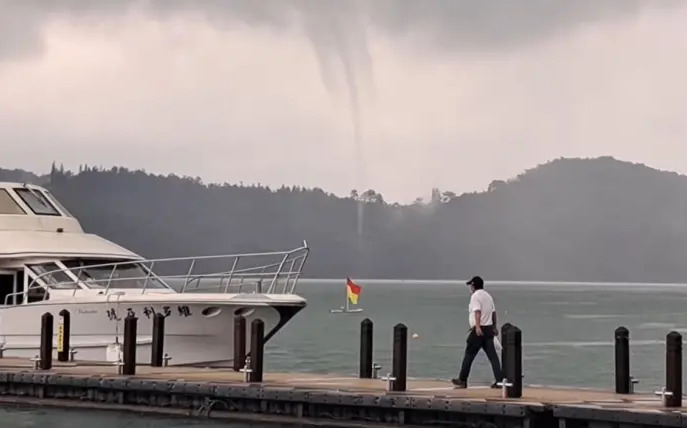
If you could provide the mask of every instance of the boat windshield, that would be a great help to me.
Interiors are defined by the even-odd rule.
[[[15,191],[19,196],[29,207],[36,215],[41,215],[60,216],[59,212],[41,192],[28,188],[16,188]]]
[[[78,287],[74,280],[60,267],[55,262],[47,262],[49,263],[34,264],[28,265],[30,270],[45,283],[45,285],[55,289],[74,289]]]
[[[0,215],[24,215],[26,214],[20,206],[10,195],[5,189],[0,189]]]
[[[110,261],[99,259],[73,259],[62,261],[71,271],[75,275],[89,288],[107,288],[109,283],[109,288],[118,289],[163,289],[168,288],[155,274],[151,272],[144,266],[137,262]]]

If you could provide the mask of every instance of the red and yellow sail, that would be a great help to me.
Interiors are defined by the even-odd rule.
[[[362,290],[360,286],[354,283],[350,278],[346,278],[347,286],[347,296],[349,301],[353,304],[357,304],[359,295],[360,295],[361,291]]]

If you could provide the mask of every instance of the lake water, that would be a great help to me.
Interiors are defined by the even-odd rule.
[[[500,323],[511,322],[521,328],[523,340],[523,373],[527,384],[565,385],[607,388],[614,386],[614,330],[621,325],[630,329],[632,374],[641,381],[637,388],[651,390],[664,384],[665,336],[672,330],[687,332],[687,287],[679,285],[623,284],[487,283],[486,288],[495,297]],[[292,321],[267,347],[266,370],[357,373],[360,320],[368,316],[375,323],[375,360],[383,365],[382,373],[390,368],[393,325],[399,322],[407,324],[410,335],[417,333],[419,338],[409,340],[409,376],[447,379],[456,376],[462,356],[467,328],[469,290],[459,282],[377,281],[358,281],[363,288],[358,306],[364,309],[363,314],[329,314],[328,309],[343,305],[345,292],[343,281],[305,281],[299,284],[298,292],[307,298],[309,306]],[[471,380],[484,383],[492,381],[485,355],[481,354],[476,360]]]
[[[495,297],[500,323],[511,322],[521,328],[523,340],[523,370],[525,384],[564,385],[603,388],[614,388],[613,334],[621,324],[630,330],[631,348],[631,372],[640,382],[638,390],[654,390],[664,385],[665,337],[671,330],[687,332],[687,285],[632,284],[487,283],[486,288]],[[401,321],[408,326],[409,335],[416,333],[418,338],[409,338],[409,377],[450,378],[456,376],[462,356],[467,326],[468,288],[460,282],[423,281],[356,281],[363,288],[358,307],[365,309],[362,314],[330,314],[329,310],[344,305],[345,290],[343,281],[303,280],[296,291],[308,299],[308,306],[266,345],[265,371],[333,372],[344,374],[357,374],[360,321],[366,317],[374,321],[375,360],[383,366],[382,374],[390,369],[393,326]],[[175,419],[171,422],[155,418],[144,418],[75,411],[42,410],[13,412],[9,420],[22,420],[17,427],[44,426],[59,427],[59,420],[72,425],[75,417],[84,418],[84,423],[97,424],[102,428],[125,426],[131,428],[185,426],[202,423]],[[486,383],[492,380],[485,355],[480,354],[473,365],[471,382]]]

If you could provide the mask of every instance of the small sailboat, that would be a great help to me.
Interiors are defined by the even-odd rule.
[[[350,305],[357,305],[359,296],[362,290],[360,286],[354,283],[350,278],[346,278],[346,296],[345,305],[338,309],[331,309],[329,313],[359,313],[364,310],[360,308],[351,308]]]

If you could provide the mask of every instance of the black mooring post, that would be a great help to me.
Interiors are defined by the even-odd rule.
[[[244,316],[239,315],[234,318],[234,343],[233,370],[238,373],[243,367],[244,369],[246,354],[246,320]]]
[[[361,322],[360,349],[360,378],[372,378],[373,350],[373,323],[370,319],[366,318]]]
[[[57,342],[57,351],[58,361],[63,362],[69,361],[70,351],[70,311],[64,309],[59,312]]]
[[[503,346],[508,348],[506,352],[506,356],[507,360],[505,364],[506,369],[505,374],[507,381],[513,385],[506,388],[506,398],[522,398],[522,336],[521,331],[518,327],[514,325],[507,329],[506,342]]]
[[[250,352],[251,362],[250,382],[263,382],[263,367],[264,345],[264,322],[259,319],[254,319],[251,324],[251,348]]]
[[[165,316],[161,313],[156,313],[153,318],[153,325],[151,351],[151,367],[163,367],[164,344]]]
[[[507,373],[506,366],[508,360],[507,355],[508,354],[507,339],[509,329],[513,326],[511,323],[504,323],[501,328],[501,335],[500,340],[502,348],[501,353],[501,364],[503,373],[505,374]]]
[[[629,394],[631,391],[630,366],[629,341],[629,330],[622,326],[615,329],[615,389],[617,394]]]
[[[393,348],[392,375],[394,379],[391,390],[398,392],[402,392],[406,391],[407,377],[407,328],[404,324],[400,323],[394,327]]]
[[[53,315],[46,311],[41,318],[41,325],[40,356],[39,367],[42,370],[49,370],[52,368],[53,334]]]
[[[666,391],[672,394],[665,396],[664,401],[666,407],[682,407],[682,337],[680,333],[673,331],[667,335],[666,342]]]
[[[133,315],[128,315],[124,321],[123,365],[122,374],[125,375],[135,375],[136,369],[136,352],[137,318]]]

